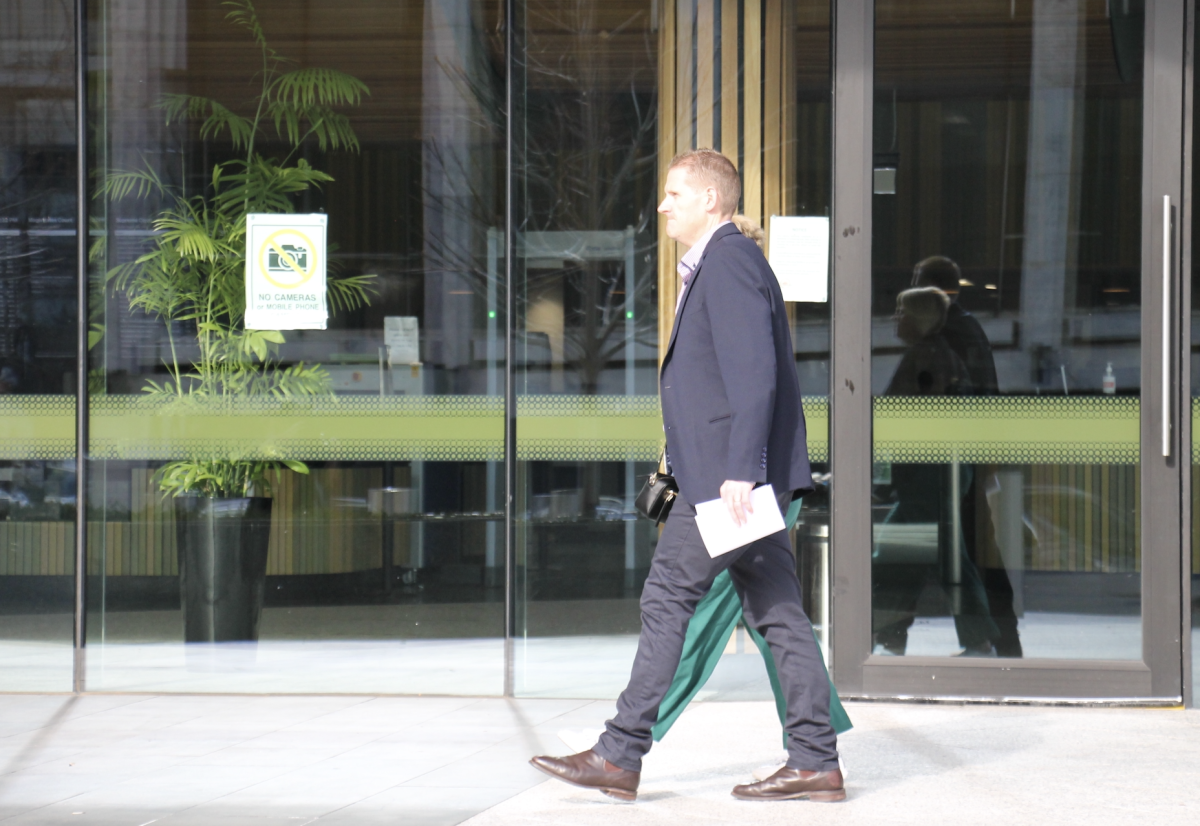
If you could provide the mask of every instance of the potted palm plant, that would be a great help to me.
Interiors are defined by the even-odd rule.
[[[209,98],[183,94],[164,95],[159,104],[168,122],[198,119],[201,139],[228,139],[236,157],[214,164],[206,191],[188,196],[163,182],[152,168],[109,172],[99,191],[102,198],[156,198],[163,206],[152,221],[155,232],[144,255],[108,270],[106,283],[129,296],[129,305],[165,322],[169,351],[165,378],[147,381],[143,389],[148,401],[177,414],[195,410],[232,409],[249,398],[290,399],[332,394],[330,376],[321,366],[280,363],[277,348],[286,341],[281,331],[245,329],[245,251],[247,214],[293,212],[296,194],[334,180],[295,154],[306,141],[315,141],[321,149],[358,149],[358,141],[347,117],[334,107],[358,105],[369,89],[356,77],[331,69],[297,67],[270,47],[251,0],[228,2],[227,20],[250,35],[262,55],[255,95],[243,104],[229,106]],[[262,606],[271,513],[270,479],[280,472],[309,473],[306,464],[277,455],[200,452],[162,465],[156,477],[164,495],[174,496],[186,641],[255,640]],[[374,276],[329,274],[326,299],[331,313],[352,309],[367,302]],[[259,148],[273,134],[289,151],[283,159],[264,155]],[[181,358],[180,328],[195,337]]]

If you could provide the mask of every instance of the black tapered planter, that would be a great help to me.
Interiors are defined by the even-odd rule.
[[[256,641],[262,609],[269,541],[272,499],[258,497],[236,498],[213,498],[189,495],[175,498],[175,510],[185,642]]]

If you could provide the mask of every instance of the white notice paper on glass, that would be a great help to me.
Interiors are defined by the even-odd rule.
[[[829,239],[829,218],[822,217],[771,216],[769,224],[769,262],[777,277],[785,301],[824,303],[828,301]]]
[[[419,321],[418,317],[407,317],[385,316],[384,321],[384,341],[389,350],[389,364],[396,365],[403,365],[420,363],[419,347],[420,339]]]
[[[764,485],[752,490],[750,497],[753,512],[745,524],[739,526],[735,523],[724,502],[719,499],[696,504],[696,523],[710,557],[716,557],[784,529],[785,524],[771,485]]]

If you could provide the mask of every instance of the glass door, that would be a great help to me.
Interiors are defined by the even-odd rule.
[[[984,0],[956,4],[879,1],[874,4],[873,76],[865,217],[870,228],[869,309],[861,297],[852,312],[869,314],[870,367],[861,378],[870,386],[871,476],[855,518],[870,521],[860,547],[843,548],[870,577],[859,588],[852,660],[840,674],[866,694],[1169,697],[1178,695],[1178,599],[1179,467],[1174,386],[1177,277],[1172,224],[1179,202],[1179,116],[1183,79],[1143,67],[1181,64],[1181,45],[1157,34],[1182,27],[1183,3],[1127,3]]]

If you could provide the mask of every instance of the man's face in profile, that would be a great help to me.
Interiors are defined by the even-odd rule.
[[[668,173],[664,188],[665,196],[657,211],[667,217],[666,232],[669,237],[689,247],[693,246],[707,231],[711,213],[715,211],[718,201],[714,188],[695,189],[690,181],[687,167],[674,167]]]

